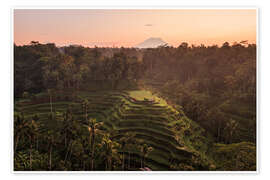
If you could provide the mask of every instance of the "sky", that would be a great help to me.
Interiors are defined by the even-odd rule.
[[[221,45],[226,41],[230,43],[246,40],[250,43],[256,43],[256,9],[160,9],[122,10],[98,9],[14,9],[14,43],[17,45],[23,45],[28,44],[32,41],[38,41],[41,43],[54,43],[59,46],[74,44],[91,47],[95,46],[104,47],[110,47],[114,46],[119,47],[131,47],[136,45],[151,37],[156,37],[160,38],[172,46],[176,47],[183,42],[190,44],[198,45],[202,44],[207,45]]]

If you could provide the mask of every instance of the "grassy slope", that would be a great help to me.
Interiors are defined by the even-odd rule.
[[[103,121],[108,131],[112,130],[116,130],[119,134],[114,138],[119,139],[126,132],[136,132],[136,139],[142,139],[146,143],[152,146],[154,150],[147,158],[146,165],[155,170],[173,170],[172,165],[179,169],[185,170],[189,169],[202,170],[206,170],[210,167],[215,167],[212,159],[208,157],[212,142],[211,137],[208,137],[206,131],[185,116],[181,109],[177,110],[173,107],[167,104],[166,101],[154,95],[149,91],[139,90],[140,91],[120,92],[115,92],[109,91],[101,92],[77,92],[73,99],[69,98],[71,94],[59,95],[54,97],[53,109],[59,117],[70,105],[76,117],[81,122],[83,118],[79,101],[86,97],[90,102],[89,113],[90,117],[95,117],[99,121]],[[41,119],[39,123],[43,125],[43,129],[49,129],[57,126],[61,126],[61,122],[52,122],[48,120],[48,114],[50,111],[50,104],[45,99],[49,97],[45,92],[36,96],[36,100],[24,100],[16,102],[15,109],[24,112],[27,118],[31,118],[32,114],[38,114]],[[134,147],[132,158],[139,163],[140,159],[138,150]],[[219,161],[219,156],[215,156],[215,160]],[[176,167],[179,163],[181,166]]]

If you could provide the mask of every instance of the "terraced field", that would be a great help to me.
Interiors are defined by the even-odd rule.
[[[251,142],[256,142],[256,104],[253,106],[248,106],[243,103],[238,102],[234,102],[226,101],[221,107],[221,109],[224,115],[227,119],[232,119],[236,121],[237,123],[237,135],[231,140],[237,142],[237,139],[240,139],[244,141]]]
[[[85,123],[81,106],[82,99],[86,99],[89,101],[88,116],[104,122],[104,127],[107,131],[114,132],[114,139],[117,140],[124,136],[128,132],[135,132],[135,139],[143,141],[154,149],[146,159],[146,166],[154,170],[175,170],[175,165],[183,164],[192,167],[197,170],[209,170],[210,162],[206,157],[207,147],[206,137],[202,136],[205,131],[185,116],[181,110],[177,110],[166,103],[166,101],[153,95],[148,91],[126,91],[116,92],[112,91],[86,92],[81,91],[71,95],[68,93],[53,97],[53,109],[59,119],[69,106],[71,108],[76,120],[82,124]],[[51,129],[61,125],[61,121],[49,121],[48,115],[50,111],[50,105],[48,95],[44,93],[37,95],[33,100],[23,100],[16,102],[14,109],[24,113],[26,118],[30,118],[34,114],[38,114],[43,130]],[[130,170],[137,170],[140,166],[140,151],[134,146],[129,152],[125,152],[131,159]]]

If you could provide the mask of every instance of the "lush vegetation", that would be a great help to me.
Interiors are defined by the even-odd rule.
[[[151,49],[119,48],[87,48],[80,46],[57,47],[53,44],[41,44],[32,41],[30,45],[20,46],[14,45],[14,95],[15,99],[14,114],[14,170],[73,170],[77,171],[94,170],[161,170],[256,170],[256,45],[251,44],[245,45],[237,43],[231,46],[226,42],[222,47],[189,46],[184,42],[178,48],[168,47],[162,47]]]
[[[228,143],[247,141],[256,143],[256,45],[250,44],[246,46],[236,43],[230,47],[228,43],[224,43],[222,47],[213,46],[209,47],[202,46],[196,47],[188,47],[187,43],[183,43],[177,48],[166,47],[155,49],[150,49],[145,52],[144,58],[144,62],[148,62],[145,81],[151,90],[157,93],[172,103],[182,106],[188,117],[197,122],[214,136],[217,142]]]

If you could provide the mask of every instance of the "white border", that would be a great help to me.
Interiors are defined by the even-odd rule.
[[[14,112],[14,9],[11,9],[10,20],[11,31],[10,44],[11,48],[10,46],[11,51],[10,55],[11,61],[10,60],[11,68],[10,66],[11,78],[11,82],[10,84],[12,93],[11,94],[11,98],[10,96],[11,101],[10,105],[11,109],[10,118],[11,116],[11,125],[10,123],[11,129],[11,164],[11,169],[13,173],[15,172],[14,169],[14,151],[13,153],[14,147]]]
[[[260,117],[259,106],[260,98],[259,94],[260,72],[260,63],[259,58],[260,54],[259,43],[260,38],[259,34],[260,30],[259,26],[260,22],[259,20],[260,16],[260,12],[258,7],[254,6],[237,6],[229,7],[231,6],[222,7],[208,6],[204,7],[188,6],[184,7],[176,6],[90,6],[84,6],[86,7],[78,6],[11,6],[10,9],[10,27],[12,32],[10,39],[10,43],[11,71],[11,92],[12,90],[11,99],[11,111],[10,116],[12,121],[10,122],[11,130],[11,173],[16,174],[49,174],[53,175],[62,174],[94,174],[92,175],[103,174],[111,175],[116,174],[201,174],[199,175],[208,174],[229,174],[234,175],[238,174],[245,175],[258,175],[260,172],[260,162],[261,162],[259,149],[260,143],[260,139],[259,130],[261,129],[259,121]],[[14,171],[14,167],[13,160],[14,162],[13,143],[13,139],[14,129],[13,125],[14,119],[13,120],[14,114],[14,86],[13,88],[14,80],[14,45],[14,10],[18,9],[79,9],[108,9],[106,10],[112,9],[133,10],[140,9],[144,10],[151,9],[186,9],[232,9],[236,10],[245,9],[256,9],[256,43],[257,47],[256,56],[256,69],[257,67],[256,76],[256,114],[256,171]]]

